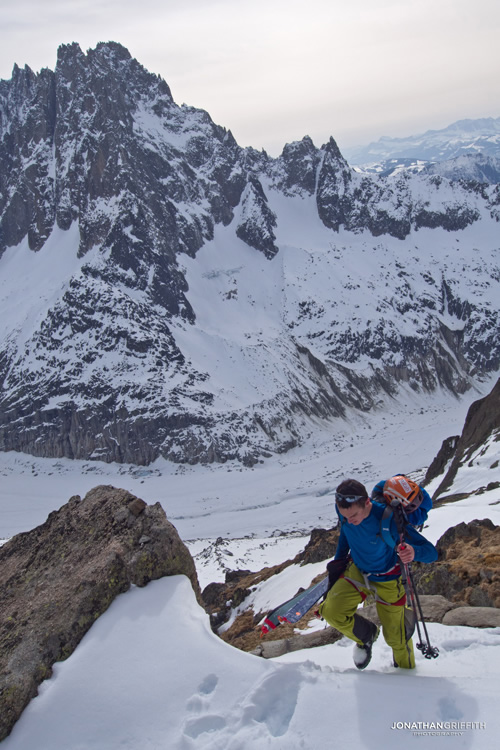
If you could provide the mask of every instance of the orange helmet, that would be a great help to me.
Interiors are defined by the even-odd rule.
[[[389,503],[394,500],[401,502],[406,512],[410,513],[416,509],[422,501],[423,497],[419,486],[413,481],[402,475],[397,475],[387,480],[384,485],[383,492],[385,499]]]

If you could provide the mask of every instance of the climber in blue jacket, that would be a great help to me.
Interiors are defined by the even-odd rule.
[[[371,660],[372,646],[379,634],[379,628],[369,620],[357,613],[357,607],[370,596],[375,600],[378,615],[381,622],[384,639],[391,648],[395,666],[411,669],[415,666],[413,644],[407,626],[411,619],[405,616],[406,604],[406,594],[401,575],[401,566],[414,561],[431,562],[437,559],[437,549],[410,524],[405,525],[402,538],[393,513],[385,500],[383,505],[371,500],[364,486],[356,480],[348,479],[341,483],[336,490],[336,508],[340,523],[340,536],[334,560],[328,565],[343,566],[343,561],[347,563],[344,571],[330,589],[318,612],[328,623],[355,642],[354,653],[354,663],[360,669],[364,669]]]

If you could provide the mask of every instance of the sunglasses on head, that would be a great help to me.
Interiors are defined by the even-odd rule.
[[[365,499],[365,496],[353,495],[344,495],[337,492],[335,495],[336,502],[342,502],[353,503],[357,501]]]

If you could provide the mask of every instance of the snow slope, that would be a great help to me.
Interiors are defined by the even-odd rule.
[[[372,663],[362,674],[351,665],[351,645],[343,640],[334,645],[290,654],[272,662],[243,653],[220,641],[209,629],[208,618],[196,603],[188,580],[180,576],[153,582],[143,589],[136,588],[118,598],[85,637],[72,657],[56,666],[54,676],[44,684],[2,746],[3,750],[127,750],[193,750],[260,750],[266,748],[305,750],[316,747],[399,748],[401,743],[429,747],[440,737],[439,747],[468,748],[493,748],[500,731],[497,690],[500,661],[500,630],[429,625],[431,641],[441,649],[439,659],[430,661],[419,657],[416,671],[408,674],[393,668],[388,647],[378,643]]]

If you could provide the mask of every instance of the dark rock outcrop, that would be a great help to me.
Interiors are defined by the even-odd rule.
[[[428,468],[425,477],[423,481],[423,485],[426,486],[434,479],[444,472],[445,468],[454,456],[459,437],[460,436],[452,436],[445,439],[442,444],[440,449]]]
[[[500,440],[500,378],[489,394],[485,397],[474,402],[469,408],[461,435],[458,439],[450,438],[446,441],[434,462],[428,470],[425,482],[430,480],[433,476],[439,476],[439,467],[444,468],[449,461],[450,463],[445,475],[434,494],[433,498],[441,498],[452,485],[459,468],[469,462],[474,454],[483,449],[489,440]],[[494,476],[498,481],[498,471]]]
[[[241,216],[236,231],[236,236],[252,247],[263,252],[268,259],[272,259],[278,252],[278,248],[275,243],[276,238],[274,232],[277,223],[275,214],[269,208],[268,201],[261,184],[257,179],[252,177],[242,197],[241,208]]]
[[[131,585],[144,586],[151,580],[170,575],[184,574],[189,577],[198,599],[200,594],[194,561],[158,502],[152,507],[126,491],[101,485],[89,492],[82,501],[77,495],[59,510],[51,513],[44,524],[28,532],[17,535],[0,548],[0,730],[0,741],[8,734],[30,699],[37,694],[38,685],[50,675],[54,662],[68,657],[97,618],[106,610],[117,595],[128,590]]]
[[[287,195],[314,195],[316,188],[317,172],[321,159],[321,154],[314,145],[310,137],[306,136],[301,141],[285,145],[280,158],[282,175],[278,184],[280,189]]]
[[[338,528],[326,530],[317,528],[312,530],[309,541],[302,552],[298,554],[297,559],[299,559],[302,565],[315,563],[329,560],[334,557],[338,542],[340,532]]]
[[[225,583],[210,583],[203,590],[201,595],[204,608],[210,616],[211,626],[215,633],[220,626],[227,622],[230,617],[232,609],[240,605],[251,592],[252,588],[260,583],[281,572],[287,567],[299,561],[297,557],[280,564],[264,568],[260,572],[240,571],[227,571]],[[253,629],[258,619],[254,623],[254,618],[252,614],[249,629]],[[226,640],[232,643],[230,635]]]
[[[414,564],[414,576],[419,593],[433,595],[441,595],[456,604],[484,607],[493,607],[500,608],[500,527],[496,526],[489,520],[475,520],[469,523],[462,523],[449,529],[437,542],[439,556],[436,562],[424,565]]]

